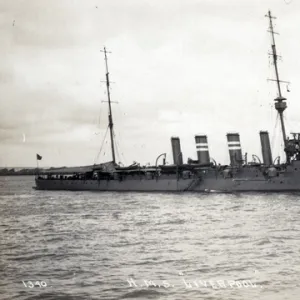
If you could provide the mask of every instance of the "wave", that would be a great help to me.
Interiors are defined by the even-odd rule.
[[[142,289],[140,290],[135,290],[131,292],[129,292],[121,296],[119,299],[139,298],[142,299],[153,299],[157,297],[158,296],[162,296],[164,293],[158,291],[153,289]]]

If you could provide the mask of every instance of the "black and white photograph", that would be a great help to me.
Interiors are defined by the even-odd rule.
[[[0,300],[198,300],[300,300],[300,0],[0,0]]]

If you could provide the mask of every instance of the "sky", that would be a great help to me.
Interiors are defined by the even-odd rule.
[[[300,101],[300,72],[298,55],[300,51],[300,18],[300,1],[292,0],[184,0],[86,0],[0,0],[0,166],[35,167],[36,152],[43,156],[40,167],[87,165],[111,160],[109,135],[104,139],[108,121],[104,55],[100,50],[105,46],[111,52],[108,58],[111,86],[111,96],[117,147],[117,161],[127,165],[134,161],[154,164],[157,156],[162,153],[167,153],[167,162],[172,163],[170,137],[180,136],[184,162],[190,157],[196,160],[195,134],[208,134],[210,156],[221,164],[229,162],[226,132],[240,132],[242,151],[261,157],[259,130],[269,130],[274,159],[278,155],[283,156],[281,131],[274,105],[277,92],[275,83],[266,80],[274,77],[274,68],[269,57],[271,41],[266,14],[270,9],[277,18],[274,22],[276,34],[277,53],[283,57],[278,62],[281,80],[291,81],[288,94],[286,85],[281,86],[288,106],[285,114],[287,133],[300,131],[299,121]]]

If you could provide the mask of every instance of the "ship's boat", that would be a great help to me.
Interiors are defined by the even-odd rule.
[[[239,133],[227,133],[227,138],[230,161],[229,165],[219,165],[209,154],[207,135],[196,135],[195,139],[197,155],[197,159],[188,159],[187,164],[183,163],[179,137],[172,137],[171,142],[173,157],[173,164],[166,164],[166,153],[157,156],[154,166],[142,166],[136,162],[128,166],[121,166],[116,163],[114,132],[110,95],[110,85],[107,61],[107,52],[104,47],[104,53],[106,65],[106,82],[109,112],[108,119],[110,134],[112,161],[97,165],[69,168],[54,168],[46,170],[40,170],[36,177],[36,189],[43,190],[91,190],[104,191],[179,192],[191,191],[196,192],[250,192],[265,192],[300,191],[300,134],[295,132],[290,140],[286,134],[283,113],[287,107],[286,100],[282,95],[277,62],[277,56],[271,12],[267,14],[269,21],[269,29],[272,39],[272,54],[276,77],[273,81],[277,82],[278,94],[275,100],[275,107],[280,118],[285,155],[285,163],[280,163],[280,157],[272,159],[272,155],[268,132],[260,131],[260,135],[262,154],[262,162],[257,155],[252,155],[252,161],[248,161],[247,153],[242,154]],[[37,155],[37,159],[41,159],[41,155]]]

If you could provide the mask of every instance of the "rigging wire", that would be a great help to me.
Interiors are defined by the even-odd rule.
[[[121,154],[123,158],[125,163],[126,163],[126,160],[124,154],[123,154],[121,145],[125,144],[123,142],[123,138],[121,134],[121,131],[117,128],[116,132],[118,137],[119,137],[120,144],[117,140],[116,143],[118,143],[118,144],[120,151]],[[119,114],[119,116],[122,116],[122,111],[120,106],[118,104],[117,106],[117,114]],[[118,158],[121,159],[121,157]],[[125,113],[124,114],[125,116]],[[121,120],[121,117],[120,118]]]
[[[117,138],[116,137],[115,131],[113,134],[114,134],[115,139],[117,156],[118,156],[118,160],[122,163],[122,159],[123,157],[123,161],[126,165],[126,160],[122,152],[121,153],[120,145]]]
[[[279,114],[277,114],[275,123],[275,127],[274,127],[272,136],[271,141],[271,146],[273,150],[274,148],[274,142],[277,137],[276,131],[278,124],[279,118]]]
[[[96,162],[97,161],[98,161],[100,155],[104,145],[104,141],[105,142],[109,127],[108,125],[105,133],[104,138],[101,145],[100,149],[94,161],[94,165]]]
[[[284,113],[283,118],[285,122],[286,125],[287,123],[287,126],[286,127],[290,129],[292,128],[288,118],[287,117],[287,112],[285,112],[285,115]],[[287,134],[287,138],[289,135],[290,134]]]
[[[120,150],[121,155],[120,156],[118,152],[118,154],[120,162],[123,158],[123,161],[126,165],[127,163],[123,153],[121,152],[120,145],[117,139],[116,140],[116,148],[117,146]]]
[[[99,115],[98,119],[98,123],[97,125],[100,130],[101,119],[102,120],[103,104],[102,105],[103,101],[100,99],[99,98],[100,102]],[[103,86],[102,82],[100,82],[100,88],[104,87]],[[106,95],[106,91],[104,89],[103,94],[104,95]]]
[[[117,156],[118,159],[116,160],[120,160],[119,149],[118,148],[118,144],[116,138],[115,131],[113,131],[113,135],[115,139],[114,138],[115,144],[115,148]]]
[[[98,124],[97,125],[99,128],[100,130],[100,122],[102,118],[101,114],[102,112],[102,106],[100,103],[99,115],[98,120]]]
[[[102,102],[100,102],[99,113],[98,117],[98,121],[96,125],[96,129],[100,131],[101,129],[101,124],[103,107]],[[104,143],[107,135],[108,129],[107,127],[104,137],[104,140],[103,138],[102,143],[99,151],[96,156],[94,160],[94,163],[95,165],[98,160],[102,150],[103,146]],[[99,132],[94,133],[98,136],[101,133]]]

